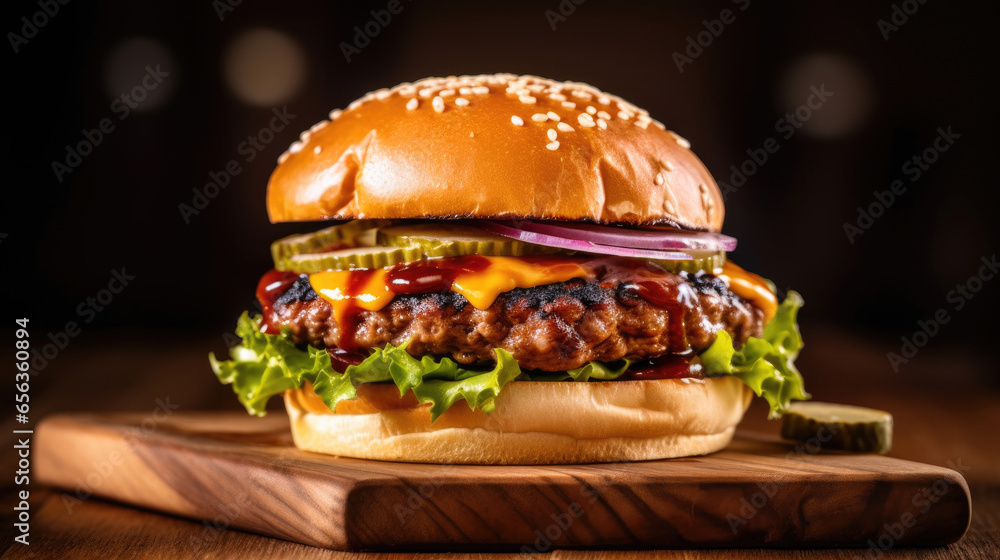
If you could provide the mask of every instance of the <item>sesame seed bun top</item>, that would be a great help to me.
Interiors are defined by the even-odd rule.
[[[267,205],[271,222],[365,218],[395,219],[468,217],[552,219],[606,223],[672,225],[694,230],[720,231],[725,212],[721,193],[710,173],[689,148],[688,142],[648,116],[647,112],[619,98],[582,83],[554,81],[537,77],[500,74],[427,79],[372,92],[309,129],[281,156],[268,184]]]

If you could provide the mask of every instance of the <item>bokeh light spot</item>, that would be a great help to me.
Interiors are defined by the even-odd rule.
[[[124,95],[130,111],[148,111],[156,109],[164,105],[173,97],[177,81],[177,68],[171,51],[160,42],[146,37],[135,37],[122,42],[113,48],[105,63],[105,87],[109,96],[115,99],[122,99]]]
[[[862,67],[852,60],[839,54],[814,54],[797,58],[786,70],[781,90],[781,107],[784,113],[794,113],[796,109],[806,103],[813,88],[823,87],[832,94],[819,109],[811,111],[811,116],[803,124],[802,129],[805,133],[819,137],[834,137],[847,135],[862,125],[870,114],[874,104],[874,95],[871,82]]]
[[[236,96],[248,104],[260,106],[270,106],[286,101],[299,91],[306,78],[306,62],[304,52],[297,41],[284,33],[268,29],[255,29],[240,34],[227,48],[224,58],[224,74],[227,85]]]

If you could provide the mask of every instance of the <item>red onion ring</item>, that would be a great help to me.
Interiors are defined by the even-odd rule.
[[[654,250],[630,247],[623,247],[602,245],[579,239],[573,239],[511,227],[502,223],[484,220],[476,223],[478,227],[488,232],[525,242],[577,251],[627,257],[638,258],[668,260],[693,260],[692,256],[683,252]]]
[[[503,224],[513,228],[558,237],[589,242],[600,245],[653,249],[680,249],[690,251],[717,252],[721,251],[732,252],[736,247],[738,241],[734,238],[723,234],[683,231],[679,230],[659,231],[628,229],[592,224],[573,224],[533,222],[526,221],[513,223],[509,222]]]

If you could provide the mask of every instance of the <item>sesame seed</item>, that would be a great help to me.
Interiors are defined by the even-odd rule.
[[[547,136],[550,141],[555,141],[557,137],[557,133],[555,129],[548,129],[547,132]]]
[[[448,97],[452,96],[456,93],[454,89],[445,89],[441,91],[440,90],[439,95],[442,97]]]
[[[535,104],[536,102],[536,98],[532,96],[528,95],[521,95],[520,94],[519,99],[522,103],[529,104]]]
[[[490,90],[489,89],[488,87],[484,86],[477,86],[472,88],[473,93],[478,94],[488,94]]]
[[[586,111],[589,115],[593,115],[597,113],[597,109],[592,106],[588,106],[586,109]]]
[[[418,95],[423,98],[430,98],[434,93],[434,89],[432,88],[423,88],[418,91]]]
[[[608,120],[612,120],[610,114],[605,111],[601,110],[603,111],[598,111],[597,116],[602,119]]]
[[[575,109],[576,107],[576,103],[571,101],[564,101],[561,103],[562,107],[569,109]]]
[[[432,105],[434,110],[439,113],[443,112],[445,107],[443,99],[439,96],[435,96],[432,101]]]
[[[551,120],[558,122],[560,121],[560,116],[552,111],[548,111],[550,112],[547,112],[547,117]]]
[[[322,145],[318,145],[314,148],[313,153],[317,155],[321,153],[322,149]]]
[[[414,110],[418,108],[419,106],[419,99],[415,98],[411,98],[407,103],[406,105],[406,109],[409,110]]]
[[[280,164],[284,163],[288,158],[289,157],[289,153],[288,152],[284,152],[278,157],[277,162]]]
[[[319,122],[318,122],[312,126],[309,130],[314,133],[320,130],[325,127],[328,123],[329,121],[324,120]]]
[[[664,182],[664,178],[662,173],[657,173],[655,177],[655,184],[658,185],[662,185]]]
[[[597,119],[597,124],[602,130],[606,130],[607,128],[607,122],[603,119]]]
[[[561,101],[566,101],[566,96],[560,93],[551,93],[549,96],[551,100],[563,102]]]
[[[455,101],[455,105],[462,107],[469,105],[469,101],[466,99],[462,97],[458,97]]]
[[[550,150],[554,151],[558,148],[560,144],[559,141],[552,141],[546,145],[546,148]]]
[[[699,184],[699,190],[702,194],[706,194],[708,190],[705,184]]]
[[[329,115],[330,120],[335,120],[340,117],[343,111],[339,109],[338,109],[331,111]]]
[[[348,105],[347,110],[352,110],[356,108],[361,105],[364,100],[365,99],[359,99],[352,102]]]
[[[515,115],[511,117],[511,121],[514,125],[519,126],[523,126],[524,122],[522,118],[516,115]]]
[[[624,120],[626,120],[630,119],[632,115],[626,111],[622,110],[617,113],[618,117]]]
[[[653,119],[652,118],[652,123],[658,128],[662,130],[665,130],[665,125],[661,122],[657,120]]]
[[[528,90],[534,93],[540,93],[544,91],[545,90],[545,86],[538,84],[527,85]]]
[[[684,138],[677,134],[671,131],[670,133],[674,138],[677,143],[684,148],[690,148],[691,146],[690,142]]]
[[[464,96],[467,95],[471,95],[473,92],[472,88],[468,87],[462,87],[460,88],[459,89],[459,94]]]
[[[675,214],[676,212],[675,208],[673,204],[670,200],[667,200],[664,205],[665,209],[671,214]]]
[[[531,120],[535,122],[545,122],[548,118],[546,114],[538,113],[532,115]]]
[[[304,146],[303,142],[297,141],[292,143],[289,147],[288,152],[292,153],[292,154],[300,152]]]
[[[390,96],[392,92],[389,89],[383,88],[374,93],[376,99],[383,100]]]
[[[525,88],[521,88],[516,91],[517,95],[522,96],[527,96],[531,94],[532,93],[530,89]]]
[[[309,130],[301,132],[299,137],[302,142],[308,142],[308,141],[311,136],[311,132]]]
[[[669,162],[665,161],[661,162],[664,168],[669,171],[673,171],[674,169],[673,165]]]
[[[581,113],[578,117],[578,121],[581,126],[586,127],[594,127],[595,123],[593,119],[589,114],[585,113]]]
[[[573,127],[566,123],[562,122],[560,122],[557,126],[558,130],[565,132],[571,132],[575,130]]]
[[[599,103],[603,105],[607,105],[611,102],[610,98],[609,98],[605,96],[600,96],[598,99]]]
[[[474,132],[472,131],[470,131],[470,138],[473,138],[474,136]]]
[[[645,130],[648,127],[649,121],[647,120],[638,119],[634,121],[633,120],[633,124]]]

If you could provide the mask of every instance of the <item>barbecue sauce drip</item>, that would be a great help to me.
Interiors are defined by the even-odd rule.
[[[349,272],[342,299],[339,305],[335,305],[335,316],[340,330],[339,347],[348,352],[354,352],[359,349],[355,339],[356,329],[359,314],[364,310],[358,303],[357,297],[373,275],[381,271],[377,269],[362,269]]]
[[[669,338],[670,343],[669,352],[678,353],[688,350],[688,345],[685,326],[685,306],[680,300],[680,295],[677,285],[666,284],[652,280],[643,280],[624,284],[621,289],[626,293],[640,298],[652,305],[667,310]]]
[[[349,366],[359,364],[364,360],[366,356],[360,353],[354,352],[349,352],[341,348],[335,347],[327,348],[327,352],[330,356],[331,364],[334,370],[339,373],[344,373]]]
[[[263,315],[263,332],[267,334],[280,334],[279,326],[275,324],[276,314],[274,308],[275,301],[291,287],[299,279],[299,274],[295,272],[271,270],[264,275],[259,282],[256,292],[256,296],[261,306]]]
[[[690,363],[693,354],[689,352],[685,354],[670,354],[630,364],[629,369],[618,379],[623,380],[652,380],[694,378],[704,378],[701,365]]]
[[[478,255],[466,255],[450,259],[440,259],[414,262],[398,265],[389,270],[387,277],[387,282],[393,292],[400,294],[415,294],[450,290],[456,278],[463,273],[482,272],[490,266],[490,260]]]

